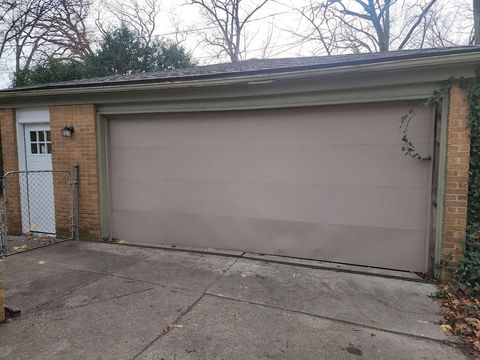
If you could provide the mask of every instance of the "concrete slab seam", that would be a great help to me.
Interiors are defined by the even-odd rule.
[[[266,304],[242,299],[238,299],[223,295],[219,294],[208,293],[204,295],[224,300],[234,301],[248,304],[287,312],[291,313],[304,315],[349,325],[352,325],[369,329],[403,336],[410,337],[422,340],[436,342],[448,346],[456,348],[464,348],[465,344],[463,342],[459,341],[442,340],[431,338],[426,336],[411,334],[399,331],[395,331],[382,328],[374,326],[362,324],[334,318],[322,315],[310,313],[304,311],[285,308],[273,305]]]
[[[230,265],[226,267],[220,275],[213,280],[211,284],[209,284],[203,293],[190,305],[175,318],[167,327],[163,329],[157,337],[156,337],[149,343],[138,353],[132,358],[132,360],[136,359],[156,342],[161,338],[169,333],[173,329],[183,317],[193,310],[193,309],[203,298],[207,293],[219,279],[225,275],[225,273],[229,271],[235,264],[240,258],[236,258]]]

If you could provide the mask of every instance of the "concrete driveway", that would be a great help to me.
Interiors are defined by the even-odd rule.
[[[117,245],[68,242],[8,257],[7,261],[7,305],[23,310],[20,318],[0,326],[0,358],[11,359],[242,359],[370,359],[467,359],[458,340],[443,334],[438,324],[441,318],[439,306],[428,297],[436,287],[421,282],[395,278],[402,273],[384,272],[382,277],[375,275],[375,270],[338,266],[325,270],[326,263],[298,260],[296,264],[283,264],[284,258],[238,253],[223,256],[157,249],[147,249]]]

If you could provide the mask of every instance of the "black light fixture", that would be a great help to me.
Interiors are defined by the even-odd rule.
[[[73,135],[74,131],[74,127],[72,125],[66,124],[62,130],[62,136],[65,137],[71,137]]]

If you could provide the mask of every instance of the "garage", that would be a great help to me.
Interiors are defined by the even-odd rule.
[[[0,128],[4,173],[22,173],[27,155],[45,157],[39,172],[77,173],[77,180],[69,182],[79,195],[66,202],[60,199],[65,189],[54,175],[49,208],[56,221],[49,224],[58,234],[68,227],[79,241],[114,242],[128,246],[160,247],[184,251],[192,248],[221,255],[260,258],[264,255],[277,255],[276,261],[289,262],[294,258],[334,262],[323,265],[337,267],[337,263],[425,273],[440,279],[455,271],[465,252],[470,154],[469,102],[462,80],[475,78],[480,58],[479,47],[458,47],[295,58],[257,59],[156,72],[93,78],[0,91]],[[7,190],[10,198],[5,207],[10,235],[24,232],[21,202],[22,188],[16,183]],[[415,147],[407,156],[403,151],[402,117],[412,111],[416,114],[408,122],[407,138]],[[43,143],[50,143],[47,154],[37,154]],[[72,217],[65,216],[65,205],[70,207]]]
[[[399,126],[401,117],[414,107],[416,114],[409,127],[409,136],[415,143],[418,153],[431,155],[433,150],[433,110],[413,102],[398,101],[366,104],[244,111],[225,111],[113,115],[108,118],[108,159],[110,198],[110,225],[112,235],[129,243],[145,245],[170,245],[246,251],[395,269],[426,272],[428,264],[430,201],[432,162],[414,159],[403,154]]]

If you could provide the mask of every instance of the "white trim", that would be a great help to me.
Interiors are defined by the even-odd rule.
[[[50,124],[50,117],[48,108],[32,108],[28,109],[16,109],[16,126],[17,140],[18,162],[18,167],[19,171],[25,171],[26,169],[25,139],[24,132],[24,124],[32,124],[36,123],[41,124]]]
[[[30,108],[26,109],[16,109],[16,118],[17,124],[22,123],[20,124],[29,123],[50,123],[50,117],[48,108]]]

